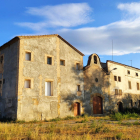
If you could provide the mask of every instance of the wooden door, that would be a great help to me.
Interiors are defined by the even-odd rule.
[[[102,98],[98,96],[94,96],[96,97],[93,97],[93,114],[102,114]]]
[[[80,103],[76,102],[74,104],[74,116],[80,115]]]

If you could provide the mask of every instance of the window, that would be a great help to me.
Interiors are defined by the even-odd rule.
[[[95,78],[95,81],[98,82],[98,78]]]
[[[47,57],[47,64],[52,65],[52,57]]]
[[[119,89],[119,95],[122,95],[122,91],[123,90]]]
[[[117,81],[117,76],[114,76],[114,81]]]
[[[2,81],[0,79],[0,89],[2,86]]]
[[[45,81],[45,96],[52,96],[52,82],[51,81],[47,81],[46,83]]]
[[[139,90],[139,83],[137,83],[137,90]]]
[[[94,55],[94,63],[97,64],[97,56]]]
[[[25,60],[27,61],[31,61],[31,53],[30,52],[26,52],[25,55]]]
[[[130,72],[131,71],[127,70],[127,74],[130,74]]]
[[[31,80],[27,79],[29,80],[25,80],[24,87],[27,88],[31,88]]]
[[[115,95],[118,95],[118,89],[115,89]]]
[[[138,101],[139,103],[138,107],[140,107],[140,100]]]
[[[80,63],[76,63],[76,70],[80,70]]]
[[[138,76],[138,73],[136,73],[136,76]]]
[[[130,90],[131,88],[131,81],[128,81],[128,86]]]
[[[133,102],[131,98],[131,107],[133,107]]]
[[[80,91],[80,85],[77,85],[77,91]]]
[[[121,82],[121,78],[122,77],[118,76],[118,81]]]
[[[2,65],[3,61],[3,56],[0,56],[0,62]]]
[[[60,60],[60,65],[61,65],[65,66],[65,60]]]

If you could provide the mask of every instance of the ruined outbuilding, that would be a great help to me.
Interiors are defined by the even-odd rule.
[[[135,68],[111,61],[104,63],[100,62],[100,59],[97,54],[90,55],[87,64],[87,66],[83,67],[83,58],[84,54],[82,53],[60,36],[56,34],[52,35],[28,36],[18,36],[14,38],[0,47],[0,113],[0,117],[14,118],[15,119],[28,121],[35,120],[45,120],[58,117],[75,116],[87,113],[90,115],[101,114],[106,114],[112,111],[120,111],[126,107],[140,107],[140,89],[139,85],[140,81],[140,69]]]

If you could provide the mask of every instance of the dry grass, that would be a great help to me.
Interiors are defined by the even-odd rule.
[[[109,123],[109,122],[105,120],[110,118],[108,117],[95,117],[86,117],[82,118],[72,118],[72,120],[62,120],[50,122],[41,122],[19,123],[0,123],[0,139],[5,140],[22,140],[26,139],[31,140],[78,140],[93,140],[104,139],[108,140],[115,139],[122,139],[139,140],[140,138],[140,123],[138,120],[132,123],[124,122],[115,123],[113,122]]]

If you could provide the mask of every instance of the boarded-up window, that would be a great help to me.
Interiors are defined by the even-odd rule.
[[[114,76],[114,81],[117,81],[117,76]]]
[[[45,96],[52,96],[52,82],[45,82]]]
[[[128,86],[130,90],[131,88],[131,81],[128,81]]]
[[[115,95],[118,95],[118,89],[115,89]]]
[[[119,89],[119,95],[122,95],[122,91],[123,90]]]
[[[138,76],[138,73],[136,73],[136,76]]]
[[[60,60],[60,65],[61,65],[65,66],[65,60]]]
[[[25,60],[30,61],[31,61],[31,53],[30,52],[26,52],[25,55]]]
[[[120,83],[121,81],[121,77],[119,75],[118,80]]]
[[[80,63],[76,63],[76,70],[80,70]]]
[[[137,83],[137,90],[139,90],[139,83]]]
[[[97,56],[94,55],[94,63],[97,64]]]
[[[127,73],[130,74],[130,71],[128,69]]]
[[[53,65],[52,64],[52,57],[47,57],[47,64]]]
[[[80,91],[80,85],[77,85],[77,91]]]
[[[27,88],[31,88],[31,80],[25,80],[24,87]]]

